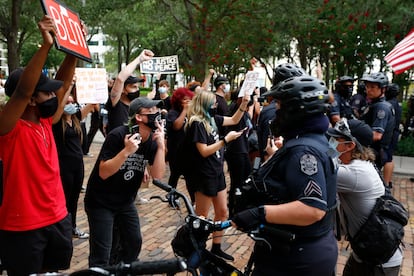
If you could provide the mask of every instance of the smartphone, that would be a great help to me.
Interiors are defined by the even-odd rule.
[[[138,133],[137,139],[141,138],[140,137],[139,132],[139,125],[133,125],[130,129],[131,136],[132,135]]]

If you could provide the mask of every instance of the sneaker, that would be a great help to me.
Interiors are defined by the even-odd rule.
[[[146,204],[150,201],[147,199],[143,198],[139,196],[138,196],[136,200],[136,203],[140,205]]]
[[[85,232],[82,232],[79,228],[75,228],[74,230],[73,228],[73,236],[74,238],[85,239],[89,238],[89,234]]]

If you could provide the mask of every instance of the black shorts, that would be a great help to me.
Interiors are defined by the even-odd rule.
[[[217,196],[217,193],[225,189],[226,185],[224,173],[222,173],[218,175],[219,176],[206,178],[196,177],[198,179],[196,183],[196,191],[198,191],[202,193],[207,196],[214,197],[212,196]]]
[[[0,258],[9,275],[26,275],[48,271],[56,271],[69,268],[73,251],[72,236],[72,227],[70,213],[64,219],[52,225],[33,230],[20,232],[14,231],[0,231]]]

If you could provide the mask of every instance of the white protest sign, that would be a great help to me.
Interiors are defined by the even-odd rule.
[[[105,68],[75,68],[76,80],[76,90],[77,102],[81,104],[96,103],[105,103],[108,97],[108,93],[107,76]]]
[[[259,77],[259,72],[255,71],[248,71],[245,77],[242,87],[239,92],[238,97],[242,97],[246,95],[251,95],[258,85],[257,86],[257,82]]]
[[[144,62],[140,64],[140,72],[142,73],[155,74],[153,73],[170,74],[174,74],[179,72],[179,65],[178,58],[177,54],[172,56],[156,57],[154,57],[150,60]]]

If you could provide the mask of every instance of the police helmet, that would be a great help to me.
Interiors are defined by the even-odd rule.
[[[272,81],[273,86],[277,85],[281,82],[287,79],[292,77],[306,75],[306,73],[304,69],[295,64],[289,63],[283,63],[285,64],[280,64],[275,68],[273,69],[274,73]]]
[[[338,77],[340,78],[336,81],[341,84],[347,82],[353,82],[356,80],[353,77],[345,75],[345,76]]]
[[[298,116],[318,114],[326,112],[329,105],[329,97],[328,90],[323,81],[311,76],[300,76],[290,78],[280,83],[273,96],[280,101],[280,109],[288,112],[290,116]]]
[[[389,84],[385,93],[386,98],[389,99],[397,97],[400,91],[399,85],[394,83],[390,83],[392,84]]]
[[[262,96],[273,96],[277,88],[277,85],[288,78],[301,76],[303,75],[307,75],[304,69],[294,64],[290,63],[282,63],[284,64],[280,64],[275,68],[273,69],[273,73],[272,86],[270,90],[265,93],[262,94]]]
[[[389,83],[388,78],[383,72],[379,72],[377,73],[373,73],[369,75],[362,78],[361,80],[367,82],[376,83],[378,84],[380,88],[386,87],[388,84]]]

